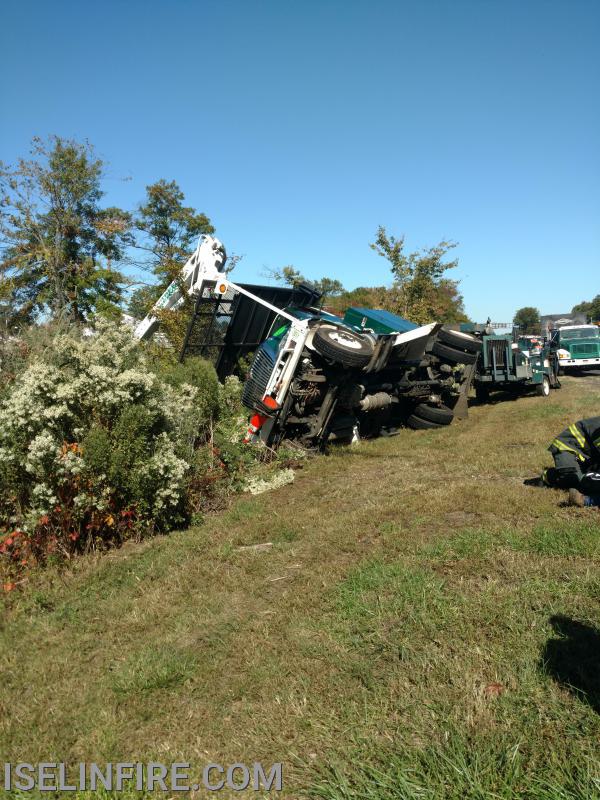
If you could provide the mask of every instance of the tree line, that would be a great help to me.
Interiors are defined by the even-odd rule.
[[[539,334],[541,327],[541,316],[538,308],[529,306],[518,309],[514,317],[514,323],[522,333],[529,334]],[[578,313],[585,314],[588,322],[600,322],[600,293],[589,301],[583,301],[575,305],[572,309],[570,313]]]
[[[184,194],[176,182],[161,179],[146,187],[144,198],[133,211],[105,204],[103,184],[106,177],[106,165],[90,143],[53,136],[45,140],[34,138],[29,156],[11,165],[0,162],[0,330],[9,331],[47,318],[83,323],[95,315],[116,316],[126,310],[138,319],[144,317],[165,287],[176,279],[201,234],[212,234],[216,231],[207,214],[186,205]],[[324,295],[324,303],[333,311],[341,311],[350,305],[384,308],[420,323],[436,320],[452,322],[467,320],[458,283],[445,275],[459,263],[446,257],[456,244],[446,241],[416,252],[406,252],[404,237],[395,238],[380,226],[370,247],[390,264],[391,286],[362,287],[347,291],[337,279],[325,277],[313,282]],[[273,272],[275,279],[291,284],[306,280],[291,264]],[[132,267],[148,270],[152,277],[149,281],[135,281],[124,272]],[[188,308],[179,313],[187,316]]]
[[[199,234],[215,232],[207,215],[184,205],[184,196],[177,183],[160,180],[146,188],[145,198],[133,212],[105,204],[103,186],[107,166],[96,154],[92,145],[55,136],[45,141],[34,138],[29,158],[22,158],[14,165],[0,164],[0,319],[5,329],[32,323],[39,318],[64,319],[71,322],[84,322],[97,313],[120,315],[134,283],[122,270],[134,266],[148,269],[153,275],[152,282],[141,286],[131,296],[129,304],[134,313],[145,313],[186,260]]]
[[[458,259],[447,260],[448,253],[455,247],[456,243],[444,240],[432,247],[406,253],[404,237],[397,238],[387,233],[385,227],[379,225],[374,242],[369,247],[389,262],[392,278],[392,286],[360,287],[347,291],[339,281],[327,277],[308,281],[323,294],[323,301],[329,310],[340,313],[350,306],[384,309],[422,325],[434,320],[450,323],[468,321],[458,282],[445,276],[446,272],[458,266]],[[296,285],[307,280],[292,264],[270,273],[278,280],[291,285]]]

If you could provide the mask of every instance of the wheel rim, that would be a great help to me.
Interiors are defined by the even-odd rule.
[[[359,351],[362,347],[362,342],[341,331],[334,331],[328,334],[328,338],[344,347]]]

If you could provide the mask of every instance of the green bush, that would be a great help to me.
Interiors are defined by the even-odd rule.
[[[219,385],[213,367],[197,358],[185,364],[162,365],[160,376],[151,370],[146,352],[126,328],[98,319],[96,335],[86,336],[77,330],[53,336],[42,350],[33,350],[28,365],[15,374],[7,393],[0,400],[0,552],[13,563],[100,546],[154,530],[165,531],[185,522],[190,517],[189,488],[195,478],[196,450],[210,441],[219,400]]]
[[[0,397],[0,570],[12,585],[12,576],[31,562],[64,557],[76,552],[113,545],[157,531],[165,531],[199,520],[206,511],[222,508],[229,494],[246,488],[278,465],[277,457],[270,449],[250,447],[242,442],[248,413],[241,404],[242,383],[232,376],[221,385],[211,364],[195,357],[178,364],[168,348],[138,343],[127,329],[105,319],[97,319],[94,336],[75,328],[63,329],[45,326],[25,332],[24,337],[0,349],[0,377],[6,377]]]
[[[164,363],[158,373],[165,382],[175,388],[179,388],[185,384],[195,387],[197,391],[194,402],[195,415],[202,427],[207,427],[218,416],[220,399],[219,388],[219,383],[215,369],[208,361],[195,357],[191,357],[182,363]]]

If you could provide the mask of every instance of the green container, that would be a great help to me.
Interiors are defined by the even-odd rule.
[[[412,330],[419,326],[403,318],[384,310],[352,307],[345,312],[344,318],[344,322],[349,325],[360,330],[364,330],[368,329],[377,334],[402,333]]]

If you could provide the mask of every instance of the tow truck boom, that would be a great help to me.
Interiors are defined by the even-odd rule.
[[[214,295],[222,295],[229,289],[245,295],[279,315],[293,322],[298,322],[295,318],[279,308],[256,296],[247,290],[228,280],[225,268],[227,257],[224,245],[216,238],[206,235],[201,238],[195,251],[183,267],[181,273],[181,283],[173,281],[158,299],[149,313],[135,328],[134,335],[141,340],[149,338],[160,324],[155,312],[163,310],[175,310],[181,307],[184,301],[182,287],[189,296],[196,297],[212,290]]]
[[[202,293],[207,288],[214,286],[219,282],[227,279],[224,270],[227,257],[224,246],[218,239],[208,236],[203,236],[200,240],[196,249],[183,267],[181,273],[181,283],[173,281],[158,299],[149,313],[136,327],[134,332],[135,338],[144,339],[149,338],[160,324],[155,312],[163,310],[177,310],[184,302],[182,287],[189,296],[196,296]]]

